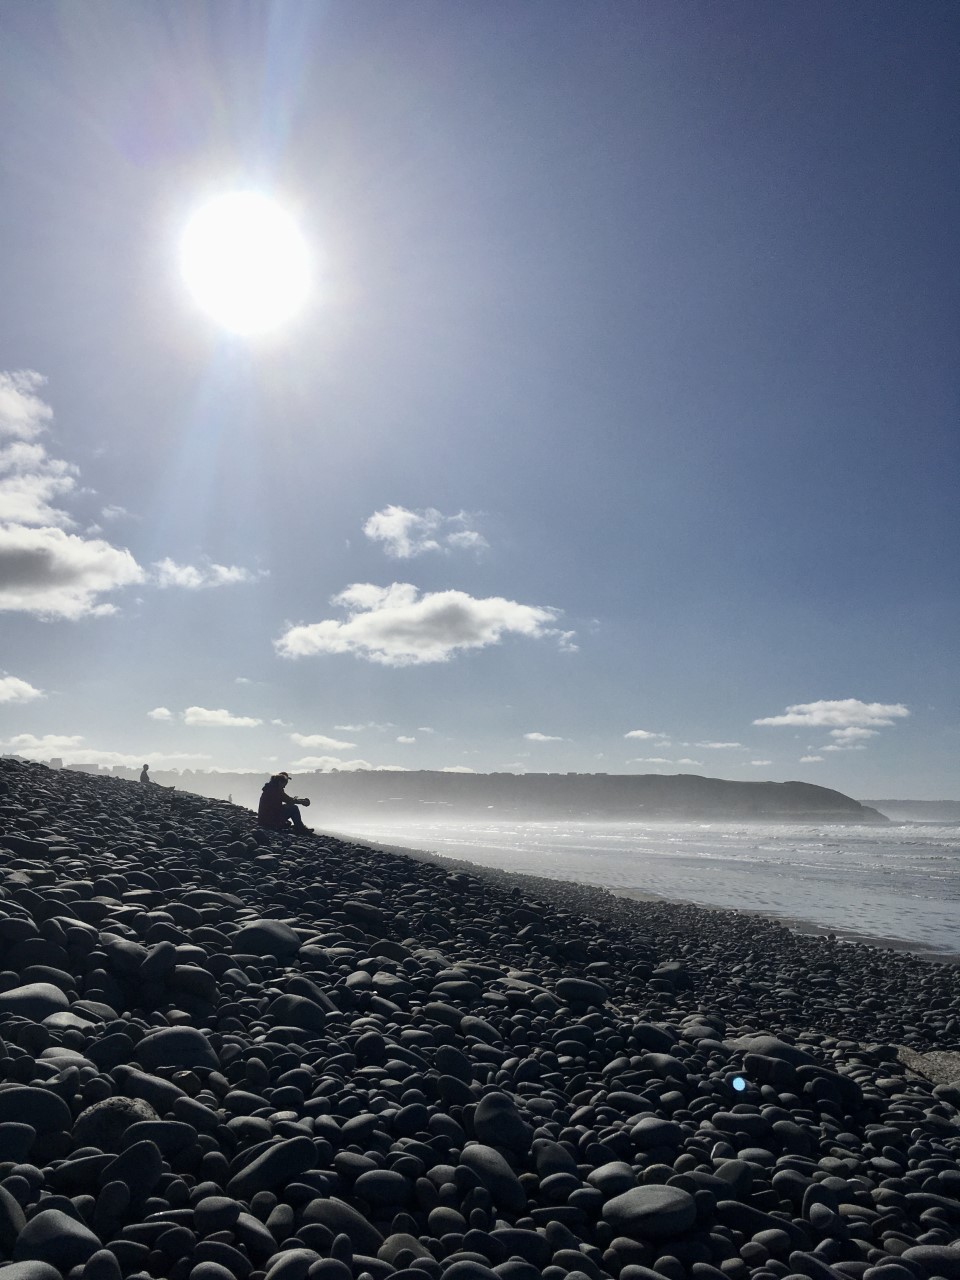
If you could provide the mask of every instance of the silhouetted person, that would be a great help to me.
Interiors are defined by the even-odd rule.
[[[157,790],[175,790],[175,786],[169,785],[155,784],[149,774],[149,768],[148,764],[144,764],[139,778],[140,784],[147,784],[156,787]]]
[[[310,834],[313,830],[305,826],[302,821],[298,806],[309,806],[309,799],[288,796],[285,789],[290,777],[287,773],[282,772],[272,776],[263,787],[258,809],[258,822],[260,826],[272,830],[281,831],[287,829],[288,820],[296,831]]]

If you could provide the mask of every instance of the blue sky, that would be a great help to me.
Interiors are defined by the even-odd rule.
[[[172,3],[161,6],[10,0],[0,10],[0,749],[41,757],[232,768],[383,767],[668,772],[816,781],[858,796],[958,796],[958,335],[956,6],[952,4],[580,3]],[[262,190],[296,218],[311,255],[309,301],[295,317],[263,335],[235,336],[198,309],[179,272],[178,247],[187,218],[210,197],[231,190]]]

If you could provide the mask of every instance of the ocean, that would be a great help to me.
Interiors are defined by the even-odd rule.
[[[487,867],[650,894],[711,906],[756,912],[841,936],[903,944],[907,949],[960,957],[960,826],[911,823],[870,826],[724,823],[540,822],[494,820],[471,823],[448,820],[369,822],[331,823],[330,832],[373,843],[427,851]]]

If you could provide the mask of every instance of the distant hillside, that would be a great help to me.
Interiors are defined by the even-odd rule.
[[[863,801],[864,804],[875,807],[894,821],[921,821],[951,823],[960,823],[960,801],[948,800],[929,801],[921,800],[884,799]]]
[[[314,806],[309,816],[312,826],[343,818],[423,818],[428,813],[453,819],[504,818],[535,820],[577,819],[590,820],[700,820],[885,823],[884,815],[837,791],[802,782],[742,782],[688,775],[554,774],[475,774],[432,771],[372,771],[308,773],[296,775],[289,789],[292,794],[309,796]],[[264,775],[185,771],[181,774],[156,770],[154,781],[256,808]]]

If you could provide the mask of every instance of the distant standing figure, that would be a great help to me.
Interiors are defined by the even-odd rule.
[[[312,833],[312,829],[305,826],[302,821],[298,806],[309,806],[309,799],[288,796],[285,789],[290,777],[288,773],[282,772],[272,776],[263,786],[258,809],[258,822],[260,826],[272,830],[281,831],[287,829],[287,819],[291,822],[294,830],[303,833]]]
[[[145,763],[142,767],[142,769],[139,780],[141,784],[150,784],[152,780],[151,779],[148,772],[149,766]]]

